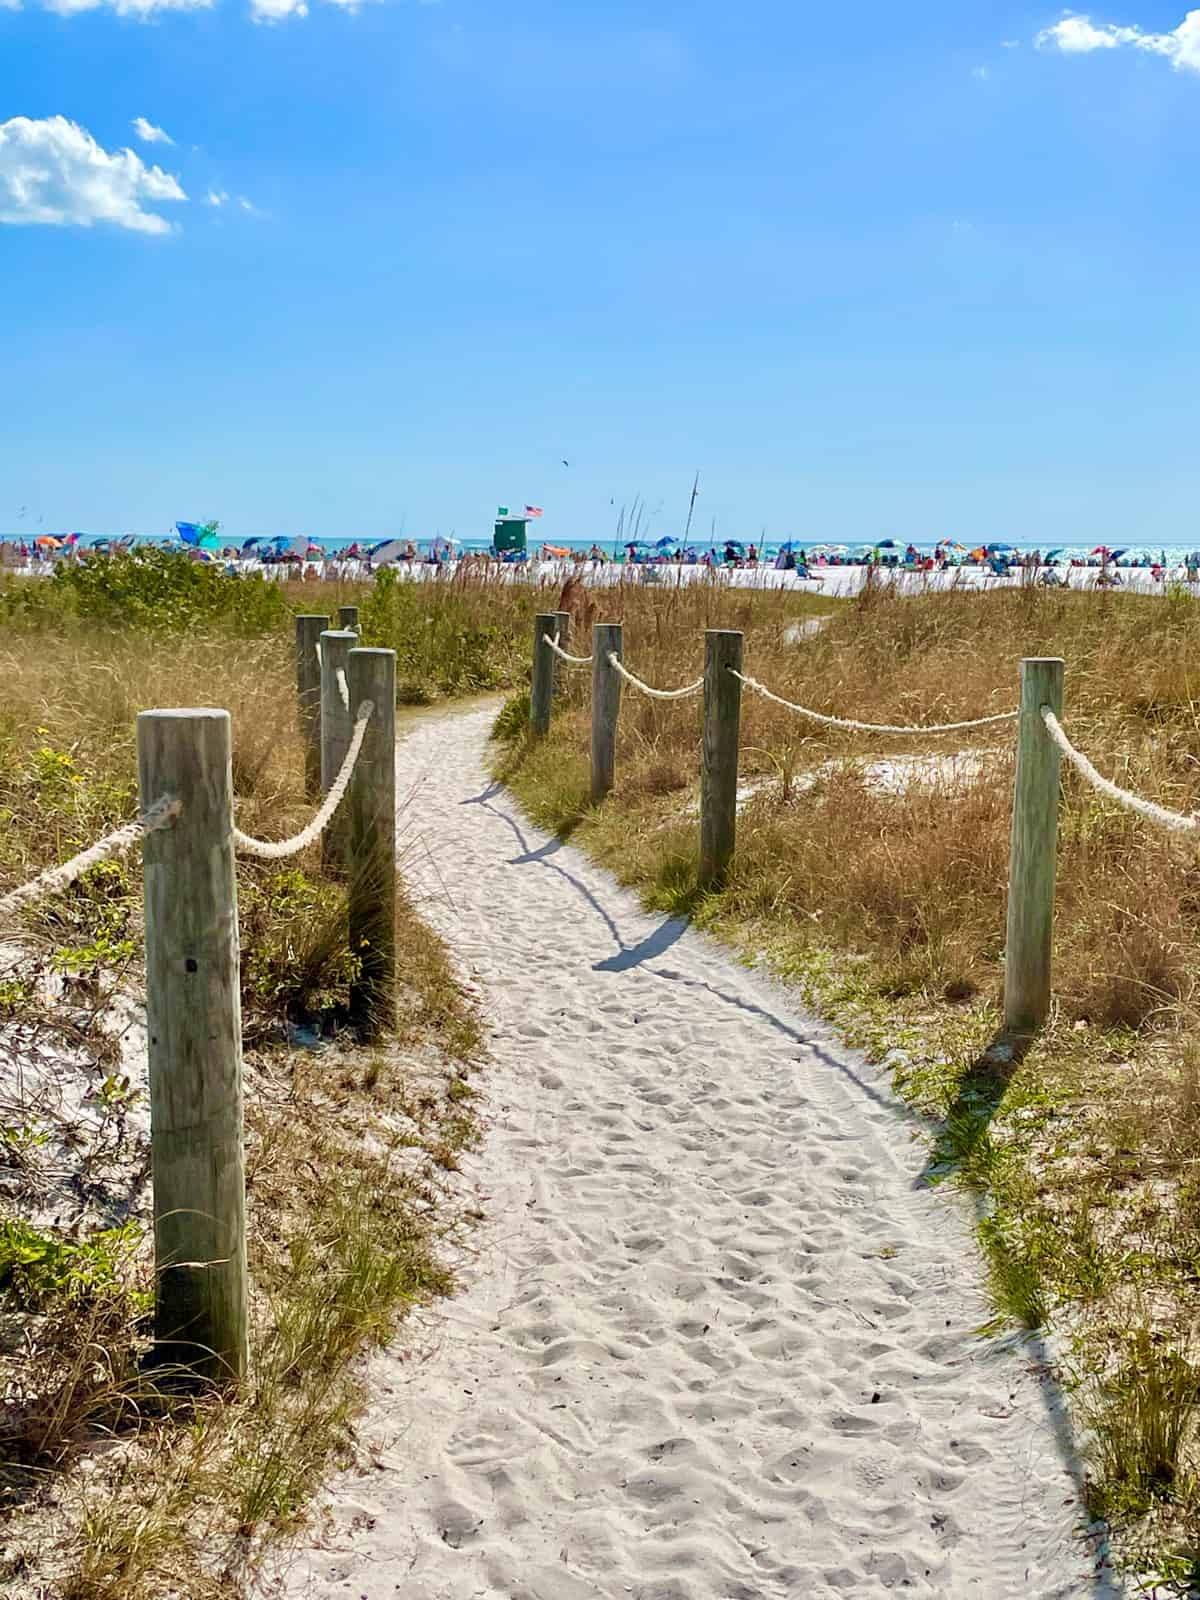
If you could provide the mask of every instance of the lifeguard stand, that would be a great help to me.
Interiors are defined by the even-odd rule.
[[[497,555],[511,557],[518,554],[523,555],[527,552],[527,519],[502,515],[497,519],[494,526],[493,549]]]

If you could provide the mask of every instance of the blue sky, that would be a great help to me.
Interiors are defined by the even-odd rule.
[[[934,539],[945,536],[1195,542],[1200,485],[1198,418],[1200,223],[1193,176],[1200,125],[1200,14],[1139,0],[1070,18],[1051,5],[862,2],[850,12],[763,0],[710,0],[372,0],[355,8],[322,0],[192,0],[0,2],[0,363],[0,527],[164,532],[175,518],[219,517],[231,534],[486,536],[495,505],[542,504],[546,537],[611,537],[619,507],[641,495],[657,533],[678,530],[699,468],[698,526],[721,533]]]

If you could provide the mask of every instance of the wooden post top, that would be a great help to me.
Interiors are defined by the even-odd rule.
[[[148,709],[137,714],[138,723],[148,719],[161,720],[181,720],[218,719],[230,720],[230,712],[225,709],[205,707],[201,708],[180,708]]]

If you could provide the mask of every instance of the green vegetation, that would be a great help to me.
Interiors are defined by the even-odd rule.
[[[9,580],[0,596],[0,618],[8,625],[56,629],[75,621],[104,627],[140,629],[157,634],[180,634],[202,627],[217,628],[239,637],[256,637],[277,629],[291,614],[285,585],[257,574],[230,579],[221,565],[192,559],[183,551],[147,547],[104,558],[57,562],[50,576],[29,580]]]
[[[567,675],[550,737],[532,744],[515,700],[501,717],[495,767],[537,822],[570,835],[662,913],[684,914],[781,974],[885,1070],[929,1126],[928,1183],[958,1182],[978,1195],[981,1241],[998,1321],[1054,1328],[1068,1351],[1065,1371],[1093,1439],[1091,1494],[1132,1570],[1178,1578],[1200,1553],[1200,1473],[1194,1331],[1200,1311],[1200,1190],[1193,1172],[1200,1113],[1195,984],[1200,964],[1200,864],[1192,847],[1107,804],[1065,769],[1057,898],[1055,1014],[1035,1042],[1004,1038],[1000,1013],[1013,746],[1011,728],[919,741],[849,734],[799,719],[747,692],[743,700],[741,806],[736,863],[722,892],[703,893],[696,884],[699,702],[665,706],[625,691],[614,794],[600,809],[588,804],[588,695],[584,675]],[[745,627],[747,670],[786,696],[819,710],[876,722],[948,722],[1014,706],[1020,657],[1061,654],[1067,661],[1065,726],[1103,773],[1179,811],[1200,810],[1200,607],[1189,597],[1084,596],[1027,589],[900,599],[875,589],[837,608],[818,634],[793,641],[765,607],[720,624]],[[648,682],[671,685],[698,675],[703,620],[683,605],[672,619],[625,611],[625,658]]]
[[[153,1262],[148,1227],[144,1092],[121,1067],[122,1006],[137,999],[142,948],[140,851],[131,850],[21,913],[14,937],[26,953],[0,973],[0,1028],[54,1068],[40,1101],[23,1107],[19,1064],[11,1068],[0,1131],[0,1164],[8,1181],[0,1235],[0,1375],[7,1397],[0,1423],[0,1505],[7,1512],[0,1593],[58,1600],[154,1600],[168,1592],[203,1600],[247,1591],[269,1536],[296,1527],[308,1496],[330,1464],[347,1458],[361,1389],[356,1359],[365,1344],[387,1341],[404,1310],[450,1288],[442,1242],[461,1225],[445,1179],[475,1135],[472,1076],[483,1054],[479,1024],[438,940],[403,899],[398,908],[405,963],[394,1042],[367,1055],[339,1033],[355,963],[347,950],[345,887],[314,848],[289,863],[238,862],[246,1080],[253,1373],[241,1395],[181,1395],[148,1368]],[[311,817],[296,726],[291,615],[361,602],[361,592],[332,585],[228,578],[220,569],[153,551],[143,556],[59,567],[53,578],[9,585],[0,595],[7,640],[0,707],[0,890],[20,884],[137,815],[135,715],[146,706],[206,703],[230,709],[239,826],[260,837],[286,837]],[[53,1223],[43,1205],[48,1173],[79,1170],[73,1201]],[[295,1024],[320,1048],[297,1052],[284,1046]]]
[[[530,586],[505,582],[503,575],[467,566],[450,578],[432,582],[408,582],[386,569],[379,573],[359,612],[364,637],[375,645],[397,651],[397,693],[400,703],[426,704],[439,697],[476,694],[518,682],[525,666],[534,613],[549,602]]]

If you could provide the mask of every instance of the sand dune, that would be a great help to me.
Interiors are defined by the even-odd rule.
[[[876,1074],[762,980],[677,923],[649,917],[583,857],[532,829],[483,773],[487,712],[422,723],[400,749],[401,793],[421,779],[416,805],[435,859],[423,868],[430,913],[481,985],[496,1037],[486,1088],[489,1135],[466,1172],[487,1214],[462,1292],[372,1363],[373,1406],[363,1428],[371,1463],[333,1483],[331,1521],[289,1572],[289,1593],[416,1600],[828,1600],[883,1595],[1046,1599],[1120,1595],[1081,1504],[1066,1422],[1035,1343],[977,1337],[986,1310],[965,1201],[920,1185],[926,1146]]]

